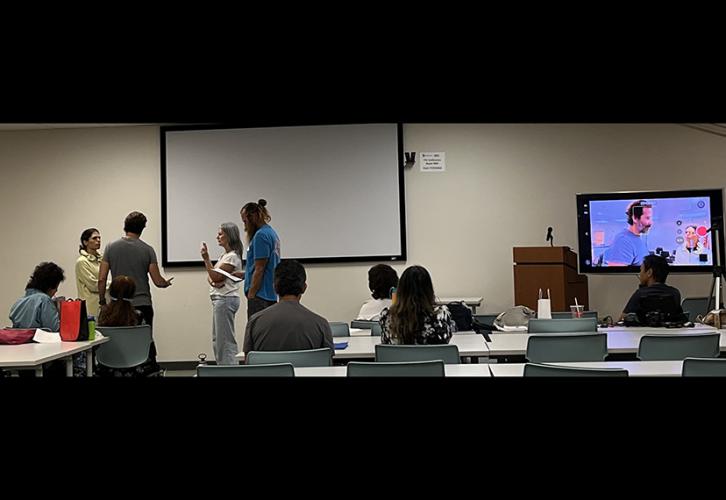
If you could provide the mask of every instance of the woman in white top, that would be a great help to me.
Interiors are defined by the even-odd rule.
[[[384,264],[380,264],[370,268],[368,273],[369,287],[372,293],[372,299],[367,300],[363,305],[358,315],[357,320],[378,321],[382,310],[391,306],[391,289],[398,286],[398,276],[395,270],[389,266]]]
[[[239,229],[235,223],[223,223],[219,229],[216,237],[218,245],[224,248],[224,253],[213,267],[211,264],[206,243],[202,243],[201,253],[208,275],[208,282],[211,286],[210,295],[213,307],[213,323],[212,327],[213,345],[216,363],[220,365],[234,365],[238,363],[235,357],[239,351],[235,336],[235,315],[240,305],[239,284],[223,274],[214,270],[218,269],[230,273],[242,271],[242,261],[243,247],[240,237]]]
[[[101,239],[100,232],[95,228],[90,228],[83,231],[80,238],[81,244],[79,248],[80,255],[76,262],[75,270],[78,298],[86,301],[86,307],[88,315],[98,316],[99,310],[99,301],[98,282],[100,265],[102,258],[102,254],[99,250],[101,246]]]

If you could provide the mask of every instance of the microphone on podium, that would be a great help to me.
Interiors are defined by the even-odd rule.
[[[552,227],[548,227],[547,229],[547,233],[546,240],[550,242],[550,246],[553,246],[553,229]]]

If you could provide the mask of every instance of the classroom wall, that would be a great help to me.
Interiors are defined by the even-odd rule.
[[[726,162],[726,138],[672,124],[523,124],[414,124],[404,126],[405,151],[446,152],[446,173],[421,173],[418,164],[406,173],[408,262],[392,266],[400,272],[408,265],[421,264],[431,271],[437,295],[484,296],[484,312],[498,312],[513,305],[512,246],[543,245],[547,226],[555,228],[555,243],[577,249],[575,199],[576,192],[722,188]],[[91,225],[100,229],[104,244],[123,235],[123,219],[132,209],[144,212],[150,220],[142,237],[161,254],[159,129],[151,126],[19,131],[0,131],[0,197],[2,246],[0,252],[0,312],[6,319],[10,307],[21,294],[34,265],[43,260],[53,260],[66,270],[66,278],[58,294],[76,296],[74,269],[80,232]],[[163,269],[164,276],[175,276],[173,287],[163,290],[152,288],[155,311],[155,336],[161,361],[194,360],[200,351],[211,355],[211,309],[204,274],[200,269]],[[350,321],[368,296],[366,272],[370,264],[329,265],[308,265],[308,289],[302,303],[332,321]],[[635,276],[590,276],[590,306],[604,314],[618,314],[637,283]],[[674,275],[668,280],[688,297],[708,294],[711,275]],[[247,314],[241,311],[237,319],[238,340],[241,344]],[[275,200],[268,200],[273,223],[286,215],[275,210]],[[210,228],[209,242],[213,240],[217,228]],[[232,213],[229,220],[238,220],[238,214]]]

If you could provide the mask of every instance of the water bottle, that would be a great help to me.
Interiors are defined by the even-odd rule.
[[[94,340],[95,338],[95,329],[96,321],[95,316],[91,315],[88,315],[87,319],[88,323],[88,332],[89,334],[88,339],[90,340]]]

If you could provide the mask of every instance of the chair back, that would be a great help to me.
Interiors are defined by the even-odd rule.
[[[654,334],[641,337],[637,356],[641,361],[658,360],[683,360],[688,357],[699,358],[717,358],[720,353],[720,333],[701,333],[697,334]]]
[[[603,361],[607,354],[607,335],[599,333],[586,333],[588,334],[538,335],[531,335],[528,339],[526,354],[527,360],[534,363]]]
[[[377,344],[375,347],[375,360],[378,362],[401,362],[424,361],[440,360],[447,364],[459,364],[460,360],[459,351],[457,346],[453,344],[431,345],[403,345]]]
[[[296,367],[331,366],[333,353],[329,347],[308,350],[282,351],[251,351],[247,353],[246,360],[246,364],[250,365],[263,364],[270,364],[289,363]]]
[[[96,351],[96,358],[99,364],[114,369],[132,368],[143,364],[149,357],[149,352],[152,340],[151,326],[147,325],[116,327],[98,327],[97,330],[104,336],[111,339],[107,342],[99,345]]]

